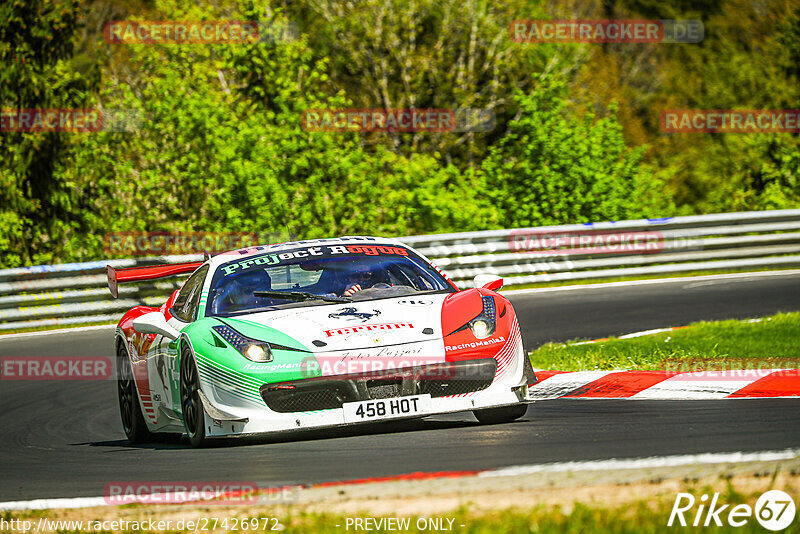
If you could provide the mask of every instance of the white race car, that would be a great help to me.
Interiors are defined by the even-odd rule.
[[[484,274],[475,279],[482,287],[461,290],[427,259],[398,240],[370,237],[343,237],[260,246],[224,253],[199,262],[118,269],[108,267],[109,289],[116,298],[118,283],[151,279],[191,272],[185,283],[160,307],[135,306],[122,317],[116,330],[119,403],[124,429],[131,443],[147,441],[155,433],[185,432],[195,447],[210,438],[337,426],[471,410],[481,423],[512,421],[526,413],[528,387],[537,380],[524,351],[517,318],[510,302],[495,291],[503,285],[500,278]]]

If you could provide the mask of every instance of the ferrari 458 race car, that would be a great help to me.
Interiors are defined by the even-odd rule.
[[[135,306],[122,317],[115,331],[119,402],[124,431],[131,442],[146,442],[155,433],[185,432],[194,447],[211,438],[319,428],[472,410],[479,421],[492,424],[521,418],[527,407],[527,388],[537,380],[523,347],[517,318],[510,302],[495,291],[502,286],[502,279],[491,275],[476,276],[476,288],[461,290],[426,258],[397,240],[369,237],[343,237],[260,246],[224,253],[196,262],[108,270],[109,289],[116,298],[118,283],[192,273],[161,307]]]

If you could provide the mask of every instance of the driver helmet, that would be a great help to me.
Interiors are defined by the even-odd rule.
[[[363,288],[368,286],[375,282],[375,272],[367,265],[355,264],[352,269],[347,272],[347,279],[350,284],[358,284]]]

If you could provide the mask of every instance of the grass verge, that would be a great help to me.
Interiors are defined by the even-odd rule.
[[[800,362],[800,313],[782,313],[754,322],[734,320],[694,323],[685,328],[663,333],[627,339],[611,338],[606,341],[580,345],[557,343],[546,344],[530,354],[533,367],[541,369],[554,369],[568,371],[591,370],[636,369],[648,370],[663,369],[668,360],[704,361],[709,363],[710,370],[727,368],[722,360],[739,360],[758,364],[758,368],[772,364],[786,368],[786,360]],[[716,361],[720,367],[714,367]]]
[[[610,508],[577,503],[573,505],[549,507],[541,506],[525,510],[516,508],[489,512],[474,513],[467,509],[456,510],[452,514],[429,518],[425,517],[409,517],[409,529],[380,529],[379,532],[399,531],[413,533],[447,530],[467,534],[527,533],[580,534],[592,533],[641,534],[684,531],[693,528],[691,524],[698,509],[693,509],[691,514],[685,514],[688,527],[681,527],[676,521],[671,528],[667,524],[674,501],[670,499],[662,499],[656,502],[641,500]],[[356,530],[351,520],[350,528],[346,529],[347,517],[332,515],[304,515],[293,517],[285,532],[341,533]],[[700,525],[703,532],[712,533],[730,532],[745,533],[762,533],[766,531],[753,517],[742,527],[734,528],[724,523],[725,515],[721,518],[722,526],[703,527],[704,513]],[[749,503],[751,507],[759,495],[748,496],[725,490],[720,496],[720,502],[733,505]],[[442,520],[443,529],[427,528],[432,521]],[[694,492],[699,496],[703,490]],[[791,527],[784,532],[793,532]],[[452,520],[452,527],[447,523]]]
[[[612,533],[621,534],[695,531],[691,524],[700,511],[700,529],[704,532],[762,533],[766,531],[753,516],[746,517],[744,525],[734,528],[727,524],[727,512],[740,504],[753,507],[765,490],[780,489],[794,499],[798,496],[797,474],[775,471],[754,477],[720,477],[713,479],[687,479],[675,485],[656,480],[637,486],[637,491],[629,491],[626,483],[613,487],[601,486],[587,502],[578,498],[551,501],[551,488],[542,488],[539,494],[531,494],[529,503],[523,506],[504,506],[488,492],[484,497],[495,502],[493,506],[483,507],[484,501],[467,501],[454,508],[423,514],[386,511],[377,513],[369,508],[344,513],[334,505],[330,512],[324,502],[314,506],[255,507],[218,511],[208,507],[185,512],[174,506],[59,510],[0,513],[0,532],[19,532],[20,522],[27,521],[31,531],[45,518],[44,526],[57,527],[62,533],[113,532],[178,532],[193,531],[214,532],[279,530],[285,533],[343,533],[369,530],[373,532],[451,532],[469,534],[524,533]],[[720,526],[702,526],[707,516],[699,506],[701,495],[713,496],[716,492],[718,506],[727,505],[727,511],[719,515]],[[681,527],[676,518],[672,527],[667,526],[678,492],[692,494],[696,504],[683,514],[687,526]],[[793,532],[800,520],[796,518],[784,532]],[[154,522],[162,521],[161,526],[149,528]],[[50,532],[51,528],[43,528],[38,532]],[[369,502],[380,500],[373,496]],[[620,493],[609,498],[609,493]]]

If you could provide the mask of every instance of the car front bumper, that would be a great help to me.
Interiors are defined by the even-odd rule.
[[[203,383],[206,433],[207,437],[263,434],[359,424],[346,420],[343,403],[373,399],[396,400],[418,395],[431,395],[428,411],[407,416],[399,415],[365,421],[363,423],[423,417],[527,403],[527,386],[536,380],[524,366],[525,356],[520,339],[504,373],[495,375],[496,361],[491,358],[439,364],[410,369],[404,369],[354,376],[323,377],[263,385],[259,388],[262,398],[261,402],[244,402],[227,394],[215,383]],[[462,391],[470,380],[474,391]]]

